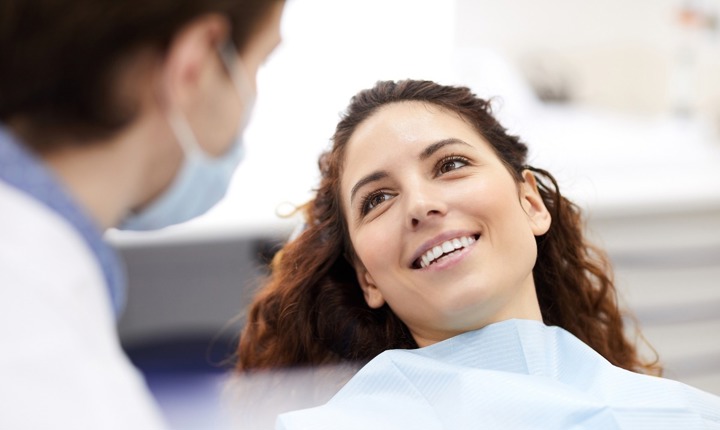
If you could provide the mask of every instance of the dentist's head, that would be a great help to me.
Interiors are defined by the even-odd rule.
[[[243,155],[242,136],[256,97],[256,76],[259,68],[280,42],[279,28],[284,0],[130,0],[120,2],[89,0],[43,0],[37,1],[1,0],[0,11],[0,120],[29,148],[43,158],[101,227],[118,226],[129,229],[156,229],[188,220],[207,211],[224,196],[234,171]]]

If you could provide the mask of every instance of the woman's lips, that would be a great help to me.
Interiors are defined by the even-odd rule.
[[[413,261],[412,268],[417,269],[424,269],[431,266],[452,256],[473,245],[480,236],[480,233],[470,234],[461,235],[443,241],[429,248]]]

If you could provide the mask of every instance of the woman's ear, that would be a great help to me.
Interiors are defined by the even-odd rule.
[[[379,308],[385,304],[385,301],[381,291],[379,290],[372,277],[361,262],[356,257],[354,264],[357,278],[364,295],[365,300],[369,307],[375,309]]]
[[[530,222],[530,226],[535,236],[539,236],[545,234],[549,229],[552,221],[551,216],[539,192],[534,174],[529,170],[523,170],[522,175],[524,180],[521,184],[521,202]]]

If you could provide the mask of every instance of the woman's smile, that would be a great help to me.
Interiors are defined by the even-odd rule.
[[[455,263],[460,261],[468,252],[480,236],[479,234],[464,234],[462,235],[451,235],[454,237],[447,239],[440,238],[432,240],[430,246],[423,246],[419,256],[413,259],[412,269],[437,269],[441,270],[451,266]],[[442,236],[449,236],[447,234]]]

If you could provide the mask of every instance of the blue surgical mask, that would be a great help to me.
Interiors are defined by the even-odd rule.
[[[244,114],[236,137],[227,152],[218,157],[214,157],[203,151],[186,117],[177,109],[168,112],[168,121],[184,153],[184,161],[170,186],[158,197],[143,209],[126,217],[118,228],[125,230],[154,230],[188,221],[205,213],[219,202],[225,196],[234,173],[244,154],[242,138],[243,131],[249,121],[255,100],[255,93],[244,67],[238,67],[239,60],[234,45],[230,43],[220,51],[220,56],[228,71],[238,95],[245,103]]]

